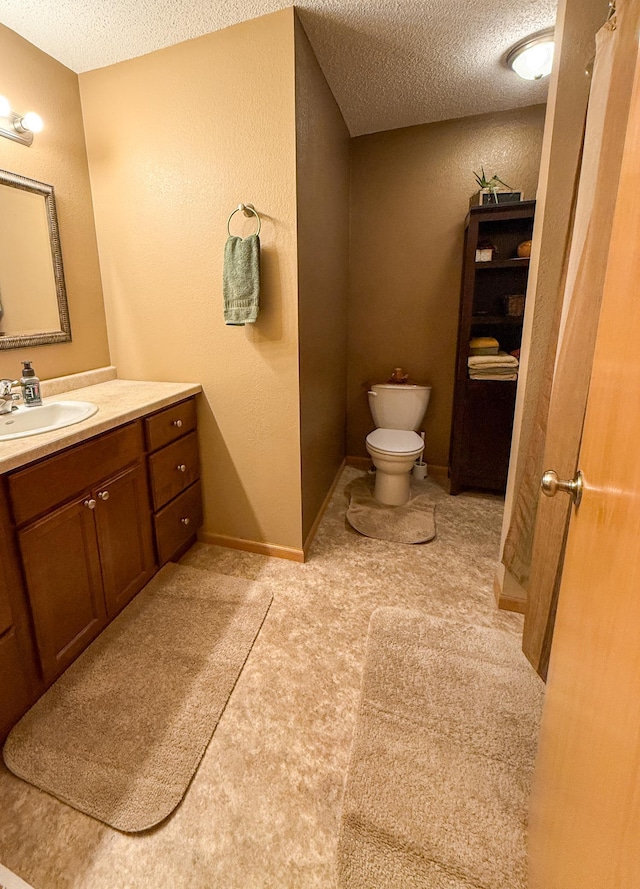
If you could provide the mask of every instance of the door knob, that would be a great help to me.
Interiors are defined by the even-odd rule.
[[[186,470],[186,465],[184,464],[180,464],[176,466],[177,470],[184,473]]]
[[[95,509],[96,505],[96,500],[92,498],[91,498],[84,501],[84,506],[92,510]]]
[[[98,492],[98,498],[104,501],[108,500],[110,495],[108,490],[104,490],[106,491],[102,491]]]
[[[541,482],[541,489],[544,494],[549,497],[553,497],[559,490],[568,493],[576,507],[580,504],[583,490],[583,475],[581,471],[578,471],[575,478],[570,480],[563,480],[559,479],[557,473],[552,470],[548,470],[543,474]]]

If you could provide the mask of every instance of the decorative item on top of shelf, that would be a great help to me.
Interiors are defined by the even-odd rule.
[[[497,253],[496,248],[490,240],[485,238],[486,239],[479,239],[476,246],[475,259],[476,262],[488,262],[492,261]]]
[[[517,248],[517,256],[520,258],[529,258],[531,255],[532,243],[531,239],[520,243]]]
[[[520,317],[524,315],[525,301],[525,294],[511,294],[504,297],[505,314],[512,317]]]
[[[483,167],[481,167],[481,174],[474,172],[475,181],[479,187],[479,191],[472,196],[470,200],[470,206],[481,206],[493,204],[517,203],[525,199],[521,190],[515,190],[501,179],[495,173],[489,180],[486,175]]]

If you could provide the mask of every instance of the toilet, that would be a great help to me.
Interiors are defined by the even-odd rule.
[[[383,504],[397,506],[407,503],[410,498],[410,475],[414,462],[423,453],[424,443],[417,431],[425,415],[431,394],[431,387],[410,384],[383,383],[373,385],[368,393],[369,405],[374,422],[377,428],[366,437],[366,448],[376,468],[375,499]]]

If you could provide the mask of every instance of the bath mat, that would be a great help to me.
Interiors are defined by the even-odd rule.
[[[370,623],[359,712],[352,746],[337,854],[338,886],[342,889],[393,889],[400,887],[428,887],[432,889],[521,889],[526,886],[525,824],[544,687],[522,654],[518,637],[498,629],[464,625],[397,608],[382,608],[374,612]]]
[[[349,501],[346,517],[350,525],[362,535],[395,543],[410,544],[417,544],[429,542],[436,536],[434,499],[429,492],[430,482],[412,482],[411,499],[405,506],[385,506],[374,499],[374,479],[370,477],[356,479],[344,489]]]
[[[272,598],[258,583],[179,565],[167,564],[31,709],[11,731],[4,748],[4,762],[13,773],[77,809],[124,832],[137,832],[150,828],[166,818],[182,799],[205,751],[265,617]]]

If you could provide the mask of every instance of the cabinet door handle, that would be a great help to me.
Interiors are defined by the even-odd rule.
[[[177,469],[177,470],[184,473],[185,472],[187,467],[186,466],[185,464],[180,464],[176,467]]]
[[[92,498],[91,498],[84,501],[84,506],[92,510],[95,509],[96,505],[96,500]]]
[[[183,525],[189,525],[190,521],[190,520],[188,517],[184,517],[180,520]]]
[[[183,422],[181,419],[177,419],[177,420],[172,421],[172,426],[179,428],[181,428],[183,424]]]
[[[98,492],[98,498],[104,501],[106,501],[109,499],[110,495],[108,490],[104,490],[106,491],[102,491]]]

